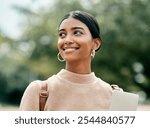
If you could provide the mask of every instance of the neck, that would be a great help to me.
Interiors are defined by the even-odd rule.
[[[91,73],[91,63],[89,62],[90,63],[84,62],[80,63],[82,62],[66,62],[66,70],[76,73],[81,74],[87,74]]]

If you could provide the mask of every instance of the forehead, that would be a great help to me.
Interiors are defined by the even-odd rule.
[[[84,29],[89,31],[88,28],[84,23],[77,19],[70,17],[70,18],[63,20],[59,27],[59,30],[64,29],[78,27],[82,27]]]

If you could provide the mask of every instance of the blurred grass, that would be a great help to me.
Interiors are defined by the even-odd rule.
[[[0,111],[18,111],[19,110],[19,106],[12,105],[8,105],[4,104],[5,105],[1,104],[0,105]]]

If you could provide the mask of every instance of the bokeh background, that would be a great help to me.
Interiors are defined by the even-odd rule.
[[[1,0],[0,9],[0,110],[13,109],[18,109],[21,98],[25,89],[31,81],[38,79],[43,80],[60,71],[60,69],[64,68],[64,63],[59,62],[57,59],[57,32],[59,23],[63,16],[70,11],[75,10],[81,10],[89,12],[93,14],[99,22],[101,31],[101,36],[103,44],[99,52],[96,53],[96,56],[92,64],[92,69],[98,77],[111,84],[118,84],[123,90],[135,93],[140,96],[139,102],[139,106],[145,105],[144,109],[150,110],[150,0]]]

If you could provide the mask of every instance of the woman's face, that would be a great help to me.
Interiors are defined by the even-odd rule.
[[[91,60],[91,52],[94,47],[94,39],[93,39],[91,34],[88,28],[85,24],[78,20],[70,17],[70,18],[64,20],[60,25],[58,33],[59,33],[58,44],[58,48],[60,53],[63,58],[64,59],[69,62],[70,61],[76,61]]]

